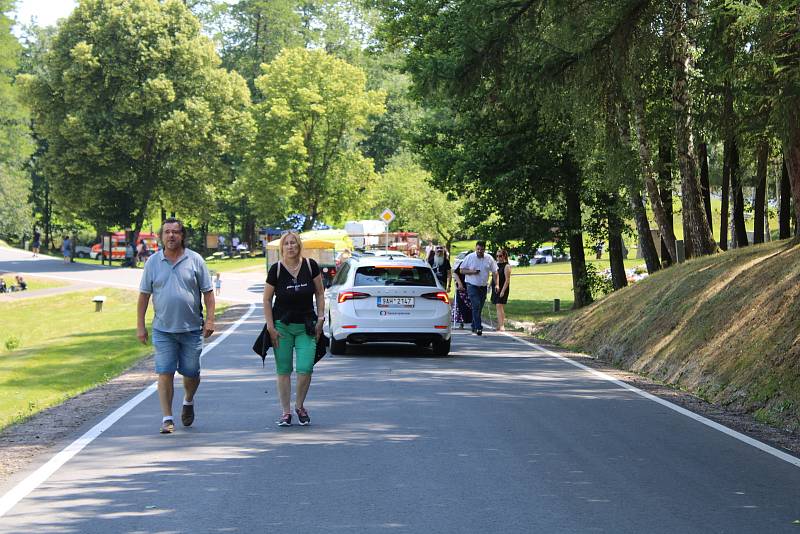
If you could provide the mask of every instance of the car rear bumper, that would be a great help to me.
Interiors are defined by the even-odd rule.
[[[334,334],[334,338],[340,341],[344,339],[348,342],[356,344],[375,342],[406,342],[410,343],[423,342],[436,342],[449,340],[451,336],[450,330],[430,331],[409,331],[405,332],[395,331],[390,332],[358,331],[347,330],[341,329]]]

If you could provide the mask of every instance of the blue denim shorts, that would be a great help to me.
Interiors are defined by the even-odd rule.
[[[168,374],[176,372],[186,377],[195,378],[200,376],[200,358],[203,347],[202,329],[183,333],[171,333],[153,329],[152,334],[152,340],[155,351],[155,371],[159,374]]]

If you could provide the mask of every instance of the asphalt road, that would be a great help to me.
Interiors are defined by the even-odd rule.
[[[277,428],[274,423],[279,413],[270,358],[265,369],[249,348],[262,322],[259,310],[205,355],[195,424],[165,437],[157,433],[160,419],[156,395],[150,395],[0,517],[0,532],[134,533],[143,532],[668,532],[798,532],[800,515],[800,468],[543,351],[496,332],[479,337],[459,332],[454,336],[453,357],[441,358],[407,345],[358,346],[346,356],[327,357],[317,365],[307,406],[313,421],[310,427]],[[0,490],[5,495],[26,475],[21,474]]]

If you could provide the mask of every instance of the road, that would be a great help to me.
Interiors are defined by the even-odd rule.
[[[490,332],[481,337],[455,332],[452,357],[438,358],[409,345],[356,346],[347,356],[326,357],[317,366],[307,406],[312,418],[311,427],[278,428],[273,424],[279,414],[270,359],[265,369],[249,348],[260,326],[261,313],[258,309],[205,354],[203,382],[198,395],[196,425],[167,436],[157,434],[160,419],[156,395],[146,397],[0,517],[1,533],[60,532],[74,533],[141,532],[642,532],[797,532],[800,515],[800,467],[579,367],[551,352],[508,335]],[[0,496],[15,491],[25,472],[0,489]]]

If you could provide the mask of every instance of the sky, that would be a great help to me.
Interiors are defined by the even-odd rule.
[[[77,4],[76,0],[17,0],[14,16],[18,24],[30,22],[32,17],[36,18],[38,25],[43,26],[54,25],[58,19],[68,16]]]

